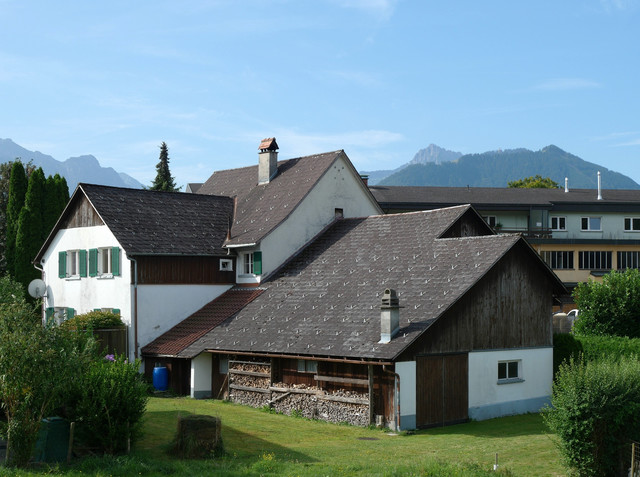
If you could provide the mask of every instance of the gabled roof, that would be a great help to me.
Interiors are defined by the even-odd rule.
[[[213,256],[227,254],[223,247],[233,212],[233,199],[226,197],[170,192],[164,192],[114,187],[81,183],[77,187],[69,203],[36,258],[38,262],[59,229],[63,227],[70,215],[74,213],[78,205],[86,198],[103,222],[110,230],[127,253],[131,255],[186,255]]]
[[[141,353],[146,356],[175,356],[187,358],[191,358],[199,353],[190,354],[184,350],[199,338],[228,318],[234,315],[254,299],[261,294],[263,290],[259,288],[250,288],[236,287],[229,290],[171,329],[141,349]]]
[[[394,359],[476,283],[517,243],[522,243],[535,259],[540,260],[522,238],[516,235],[495,235],[461,238],[438,238],[470,209],[469,205],[432,211],[340,220],[294,258],[270,280],[262,284],[265,291],[235,315],[207,333],[183,351],[184,355],[193,356],[205,350],[363,359]],[[388,288],[396,289],[402,306],[400,330],[390,343],[380,345],[380,309],[382,293]],[[542,268],[562,287],[551,271],[542,264]]]
[[[351,164],[343,150],[280,161],[277,162],[278,172],[268,184],[258,184],[258,165],[215,172],[196,193],[199,194],[212,194],[228,196],[236,198],[236,206],[234,220],[227,245],[233,246],[258,243],[289,216],[317,183],[323,177],[338,158],[344,157],[347,164]],[[352,173],[358,175],[351,165]],[[365,186],[362,191],[369,194]],[[374,205],[376,201],[372,196],[371,200]]]
[[[612,204],[640,203],[640,190],[602,190],[602,200],[597,200],[598,194],[596,189],[571,189],[567,192],[562,189],[493,188],[483,187],[442,187],[420,186],[391,186],[377,185],[368,187],[383,208],[420,208],[424,206],[439,207],[461,204],[472,204],[477,207],[485,208],[493,206],[508,206],[508,208],[528,208],[532,206],[552,207],[553,205],[572,204],[597,205]]]

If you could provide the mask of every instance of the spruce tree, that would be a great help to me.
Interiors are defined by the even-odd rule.
[[[45,184],[45,177],[42,169],[38,168],[29,177],[28,186],[25,198],[24,206],[20,212],[16,237],[15,254],[15,269],[14,278],[26,287],[33,278],[39,278],[41,273],[33,267],[32,261],[38,252],[43,243],[43,211]]]
[[[157,174],[149,190],[164,191],[175,192],[179,191],[180,187],[176,187],[174,179],[171,175],[169,168],[169,163],[168,148],[165,142],[161,143],[159,161],[156,166]]]
[[[6,220],[6,239],[5,243],[6,271],[11,275],[15,276],[16,237],[17,235],[20,212],[24,206],[28,183],[25,168],[21,161],[16,160],[11,167],[7,205]]]

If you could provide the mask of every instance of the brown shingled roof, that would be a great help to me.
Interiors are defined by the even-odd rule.
[[[467,206],[423,212],[341,220],[300,253],[270,280],[261,284],[266,290],[229,320],[222,323],[186,349],[185,353],[194,355],[206,349],[235,352],[273,353],[363,359],[394,359],[476,283],[512,248],[518,244],[531,253],[532,259],[539,259],[522,238],[515,235],[498,235],[458,238],[437,238],[471,208]],[[382,294],[386,288],[396,289],[402,305],[400,331],[390,343],[380,344],[380,307]]]
[[[191,354],[185,351],[186,348],[226,319],[231,317],[262,293],[263,289],[235,287],[220,296],[142,348],[141,353],[145,356],[175,356],[187,358],[191,358],[200,353]]]
[[[293,159],[278,162],[278,174],[267,184],[258,185],[258,166],[216,171],[197,192],[197,194],[212,194],[233,197],[237,200],[235,216],[228,245],[253,244],[260,241],[288,217],[331,166],[344,152],[341,150],[332,152]]]

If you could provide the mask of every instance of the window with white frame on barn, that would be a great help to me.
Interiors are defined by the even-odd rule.
[[[233,261],[230,259],[220,259],[219,264],[219,270],[222,271],[233,271]]]
[[[498,361],[498,384],[510,383],[515,382],[523,382],[522,373],[522,365],[521,360],[506,360],[504,361]]]
[[[581,230],[586,231],[601,231],[601,217],[581,217]]]
[[[244,253],[242,257],[243,259],[243,273],[246,275],[258,275],[262,274],[262,253],[259,251]]]
[[[87,261],[86,250],[69,250],[65,251],[60,251],[58,255],[59,259],[59,277],[61,278],[74,279],[87,276]]]
[[[562,216],[552,216],[551,219],[551,229],[555,231],[565,231],[566,229],[566,217]]]
[[[631,231],[635,232],[636,231],[640,231],[640,217],[625,217],[624,220],[624,230],[628,232]]]

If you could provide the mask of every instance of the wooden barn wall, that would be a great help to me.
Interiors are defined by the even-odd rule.
[[[219,271],[219,265],[220,257],[161,256],[136,256],[138,277],[138,284],[142,285],[161,284],[233,284],[235,280],[235,271]],[[134,272],[134,266],[132,262],[132,277]],[[235,262],[232,269],[235,270]]]
[[[473,211],[469,210],[452,225],[442,236],[442,238],[461,237],[477,236],[492,235],[492,233],[485,222]]]
[[[430,327],[425,336],[403,353],[399,360],[413,360],[417,355],[466,351],[474,350],[548,346],[552,346],[552,285],[541,264],[535,262],[525,244],[518,244],[477,284],[434,324]]]
[[[78,201],[77,199],[71,209],[67,211],[65,218],[61,221],[60,228],[71,228],[86,227],[104,225],[104,223],[88,200],[85,195],[80,195]]]

